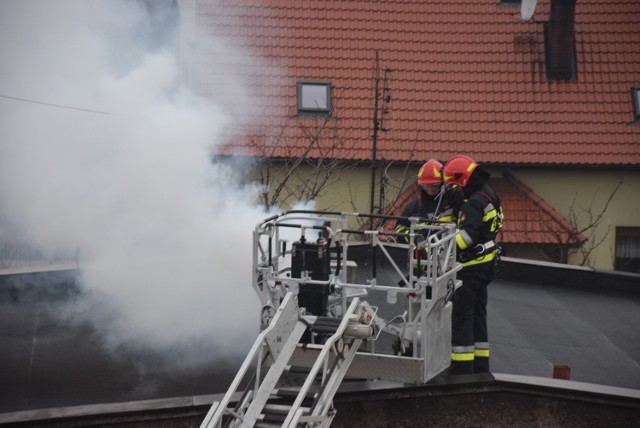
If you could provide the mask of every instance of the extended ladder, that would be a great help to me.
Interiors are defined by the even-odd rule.
[[[354,298],[342,320],[330,320],[320,317],[305,315],[299,310],[295,297],[292,293],[288,293],[277,310],[269,326],[259,335],[227,392],[221,401],[213,403],[201,427],[237,427],[274,426],[295,427],[302,423],[307,426],[328,427],[335,415],[332,400],[350,365],[363,339],[373,334],[371,323],[374,315],[369,306]],[[303,385],[298,388],[285,388],[286,377],[294,368],[288,364],[296,349],[306,346],[300,342],[306,330],[319,331],[328,335],[313,365],[306,374]],[[234,403],[240,387],[255,363],[255,376],[241,397]],[[269,364],[268,372],[263,375],[262,369]]]

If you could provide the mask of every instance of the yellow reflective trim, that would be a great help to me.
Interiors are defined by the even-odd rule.
[[[488,358],[490,353],[488,349],[476,349],[475,352],[475,356],[478,357],[484,357]]]
[[[489,224],[490,228],[490,232],[494,232],[499,229],[502,229],[503,225],[503,215],[502,208],[496,209],[491,203],[486,207],[491,207],[491,210],[486,210],[482,220],[484,224]]]
[[[497,216],[497,211],[495,210],[491,210],[491,211],[485,214],[482,219],[483,222],[487,222]]]
[[[492,261],[495,257],[496,256],[496,252],[495,251],[488,254],[483,255],[476,259],[474,259],[468,262],[462,263],[463,266],[468,266],[475,265]]]
[[[473,361],[475,357],[474,353],[452,353],[451,356],[452,361]]]
[[[463,250],[464,250],[469,247],[468,246],[460,232],[456,236],[456,243],[459,248]]]

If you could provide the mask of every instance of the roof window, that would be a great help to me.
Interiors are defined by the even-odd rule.
[[[636,86],[632,87],[631,92],[633,106],[634,122],[636,123],[640,123],[640,86]]]
[[[500,0],[498,4],[496,5],[499,7],[520,7],[521,5],[521,0]]]
[[[304,115],[322,113],[329,115],[331,108],[331,86],[330,82],[322,81],[300,81],[297,85],[297,102],[298,112],[300,115]]]

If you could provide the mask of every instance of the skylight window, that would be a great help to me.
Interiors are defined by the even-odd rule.
[[[298,111],[301,113],[315,113],[319,112],[328,114],[331,110],[331,86],[329,82],[303,81],[298,83],[297,88],[297,101]]]
[[[640,86],[635,86],[631,88],[632,101],[633,105],[634,121],[638,123],[640,123]]]
[[[521,5],[521,0],[500,0],[498,4],[498,7],[520,7]]]

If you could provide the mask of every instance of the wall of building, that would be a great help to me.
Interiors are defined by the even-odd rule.
[[[602,221],[593,233],[587,232],[588,241],[584,248],[594,247],[587,264],[591,267],[601,269],[613,269],[615,260],[615,226],[640,227],[640,199],[637,195],[640,184],[640,170],[609,170],[596,169],[588,170],[530,169],[511,171],[514,176],[531,188],[565,218],[575,215],[579,229],[585,228],[603,210],[607,200],[616,188],[619,179],[624,180],[611,202]],[[316,209],[366,213],[370,212],[371,168],[364,164],[351,169],[336,172],[336,177],[321,193],[315,201]],[[417,168],[407,169],[401,166],[387,168],[384,172],[388,184],[385,202],[389,203],[395,199],[405,186],[414,181]],[[583,256],[578,253],[570,253],[569,264],[582,264]],[[535,257],[524,250],[510,255],[518,257]],[[382,171],[378,170],[377,177],[379,181]],[[380,204],[376,195],[375,204]],[[492,171],[495,175],[499,175],[499,171]]]
[[[570,218],[574,213],[578,227],[582,229],[592,222],[598,214],[602,213],[607,201],[622,178],[622,183],[610,203],[601,222],[593,233],[588,232],[584,233],[589,239],[584,248],[595,247],[590,255],[588,263],[590,267],[602,269],[613,269],[615,260],[615,227],[640,227],[640,199],[637,194],[640,187],[640,171],[626,170],[601,169],[585,170],[569,170],[549,169],[547,170],[524,170],[512,171],[515,176],[532,189],[563,216]],[[569,264],[581,264],[582,255],[573,253],[569,257]]]
[[[369,213],[371,202],[370,194],[371,184],[371,169],[367,166],[364,165],[337,171],[327,185],[314,201],[316,209],[325,210],[347,212]],[[384,205],[395,200],[404,188],[415,181],[415,177],[418,168],[407,169],[402,167],[391,167],[384,172],[388,183]],[[280,210],[289,209],[298,201],[288,199],[281,205]],[[303,177],[311,173],[311,169],[303,166],[302,170],[308,173],[298,174]],[[381,173],[380,169],[377,173],[377,180],[376,192],[378,192]],[[281,179],[282,173],[273,177],[273,183],[277,183]],[[301,186],[303,183],[292,181],[288,184],[292,186]],[[376,207],[380,204],[378,194],[376,193],[375,203]],[[353,227],[358,225],[349,225]]]

